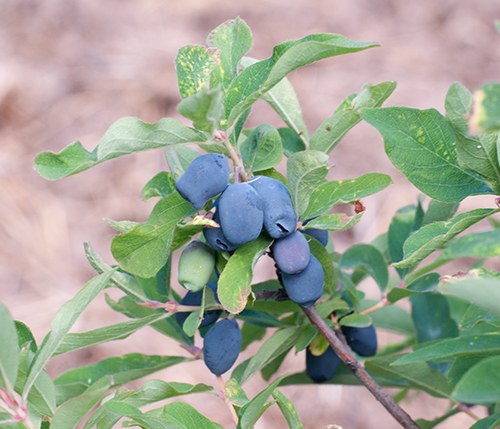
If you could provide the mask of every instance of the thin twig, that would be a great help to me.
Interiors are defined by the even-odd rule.
[[[236,426],[238,426],[239,420],[236,411],[233,406],[227,400],[225,393],[225,384],[223,379],[221,375],[217,376],[217,380],[218,378],[220,385],[221,383],[222,390],[224,397],[225,401],[227,404],[229,408],[234,422]]]
[[[418,425],[411,418],[394,400],[394,399],[383,390],[361,365],[347,346],[342,343],[335,333],[322,318],[314,307],[301,307],[311,322],[319,331],[350,370],[399,423],[404,429],[419,429]]]
[[[245,169],[240,158],[229,141],[227,136],[221,139],[221,141],[226,149],[227,149],[231,158],[233,162],[235,172],[239,172],[239,177],[242,182],[248,182],[248,177],[246,173]]]

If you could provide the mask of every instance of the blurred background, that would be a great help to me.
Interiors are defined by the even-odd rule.
[[[255,42],[250,55],[261,60],[270,56],[274,45],[318,32],[339,33],[357,41],[378,41],[381,47],[322,61],[296,71],[289,76],[296,89],[311,134],[351,92],[359,92],[364,84],[395,80],[399,85],[385,105],[403,105],[424,109],[433,107],[444,113],[444,99],[449,86],[458,80],[472,91],[484,82],[499,79],[500,62],[499,37],[494,27],[494,19],[500,18],[500,3],[496,1],[425,0],[406,2],[395,0],[256,0],[249,2],[222,0],[85,0],[0,0],[0,300],[9,308],[14,318],[30,326],[39,344],[49,330],[53,316],[94,274],[83,253],[83,243],[88,241],[107,263],[114,263],[109,248],[115,232],[102,219],[145,221],[155,201],[141,202],[140,189],[156,172],[168,169],[161,151],[147,152],[109,161],[81,174],[55,182],[45,181],[33,169],[33,160],[40,151],[59,151],[77,139],[91,151],[111,124],[122,116],[134,116],[151,123],[167,116],[183,120],[175,109],[180,99],[174,66],[177,49],[186,44],[204,44],[207,34],[224,21],[240,16],[251,28]],[[383,150],[383,142],[375,130],[362,123],[354,127],[333,152],[331,162],[336,165],[328,177],[335,180],[354,178],[369,172],[389,173],[395,183],[384,191],[363,201],[367,209],[360,223],[347,232],[332,234],[336,249],[342,251],[354,244],[368,242],[386,230],[396,209],[415,202],[419,192],[390,164]],[[306,428],[322,428],[337,423],[345,429],[398,428],[393,418],[361,387],[313,386],[287,386],[281,390],[292,400]],[[104,358],[131,352],[185,356],[185,351],[149,327],[122,341],[90,348],[54,359],[47,368],[53,378],[71,367],[92,364]],[[109,309],[101,295],[74,325],[74,333],[121,322],[125,318]],[[168,381],[203,382],[220,389],[201,361],[165,370],[154,376]],[[185,397],[198,410],[225,427],[233,428],[227,407],[215,394]],[[414,418],[431,419],[443,413],[449,402],[412,394],[402,404]],[[268,122],[279,128],[283,124],[264,102],[257,102],[247,126]],[[255,427],[260,428],[283,428],[287,426],[277,407],[271,407]],[[288,356],[280,372],[305,370],[304,355]],[[474,422],[469,416],[457,415],[439,428],[467,428]],[[460,208],[492,207],[492,199],[469,198]],[[250,398],[265,385],[258,375],[247,384]],[[270,269],[264,261],[257,266],[256,281],[266,279]],[[113,298],[122,296],[118,291],[108,291]],[[143,379],[128,387],[139,389]]]

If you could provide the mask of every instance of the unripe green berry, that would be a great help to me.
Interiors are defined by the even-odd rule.
[[[178,268],[178,280],[181,285],[192,292],[199,292],[208,283],[215,266],[216,260],[215,251],[209,246],[201,241],[195,240],[188,244],[180,256]]]

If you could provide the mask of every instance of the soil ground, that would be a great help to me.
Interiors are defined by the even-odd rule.
[[[325,32],[338,33],[358,41],[378,41],[380,48],[326,60],[296,71],[289,76],[296,89],[310,133],[314,131],[350,93],[359,92],[364,84],[395,80],[399,86],[386,104],[444,110],[444,99],[449,86],[458,80],[472,91],[481,84],[499,78],[500,60],[499,37],[494,27],[494,18],[500,18],[499,1],[435,0],[406,1],[390,0],[256,0],[249,2],[234,0],[88,0],[84,1],[47,0],[0,0],[0,275],[0,298],[15,318],[29,324],[39,344],[49,330],[54,313],[94,275],[85,258],[82,243],[88,241],[109,264],[113,262],[109,247],[115,233],[102,219],[145,221],[155,201],[140,202],[140,188],[157,172],[167,168],[161,151],[147,152],[110,161],[84,173],[54,183],[43,180],[33,169],[33,159],[40,151],[59,151],[77,139],[91,151],[111,124],[122,116],[134,116],[151,123],[168,116],[181,119],[176,109],[179,98],[174,63],[177,48],[189,44],[204,44],[207,33],[224,21],[239,16],[251,27],[255,43],[250,55],[261,60],[269,56],[274,45],[312,33]],[[395,182],[389,189],[364,201],[367,211],[360,223],[347,232],[332,235],[339,252],[356,243],[368,242],[386,229],[396,209],[416,202],[418,193],[388,161],[379,135],[363,122],[351,131],[333,152],[331,179],[350,179],[369,172],[389,173]],[[363,388],[313,385],[282,388],[296,407],[306,429],[317,429],[333,423],[347,429],[398,428],[397,424]],[[53,360],[47,368],[53,377],[72,367],[96,363],[103,358],[130,352],[153,354],[185,354],[180,348],[152,330],[143,330],[122,341],[95,347]],[[125,320],[109,309],[101,297],[88,309],[74,327],[75,333]],[[445,411],[449,402],[411,393],[401,404],[415,418],[431,419]],[[168,381],[203,382],[219,388],[201,361],[163,371],[156,376]],[[200,411],[227,428],[233,427],[225,404],[217,396],[202,395],[185,399]],[[248,126],[268,122],[278,127],[283,125],[263,102],[256,105]],[[255,428],[282,428],[287,427],[276,406],[269,409]],[[438,427],[458,429],[469,427],[474,421],[462,413]],[[303,371],[304,355],[287,357],[281,371]],[[491,199],[469,198],[460,209],[492,205]],[[247,386],[250,398],[264,385],[257,375]],[[257,279],[265,279],[270,267],[262,262]],[[380,340],[387,342],[390,336],[382,332]],[[138,389],[143,380],[128,386]],[[121,295],[115,291],[108,292],[115,299]]]

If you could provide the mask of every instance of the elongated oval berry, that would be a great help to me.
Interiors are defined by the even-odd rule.
[[[323,268],[321,264],[314,255],[311,254],[309,264],[304,270],[297,274],[290,274],[282,273],[282,281],[288,296],[290,300],[304,307],[311,307],[320,298],[323,292],[324,274]]]
[[[219,218],[223,234],[232,245],[240,246],[257,238],[262,230],[264,217],[261,199],[259,195],[252,186],[246,183],[230,184],[219,198]]]
[[[198,240],[195,240],[188,244],[181,254],[178,266],[178,281],[185,288],[194,292],[198,292],[207,284],[214,269],[216,261],[214,250],[206,244]]]
[[[376,353],[378,344],[376,331],[372,323],[370,326],[362,328],[342,326],[342,332],[346,339],[347,344],[351,347],[351,349],[359,355],[365,357],[374,356]]]
[[[195,209],[199,210],[204,206],[209,199],[214,197],[223,191],[227,187],[230,173],[228,161],[223,155],[214,153],[208,153],[195,158],[175,185],[176,189],[182,197],[191,203]]]
[[[309,245],[305,236],[298,231],[296,231],[291,234],[283,238],[275,240],[271,248],[273,258],[281,271],[288,274],[295,274],[304,270],[310,262],[310,252]]]
[[[264,227],[271,237],[277,239],[284,237],[295,231],[297,224],[297,218],[288,188],[278,180],[265,176],[256,176],[248,182],[258,193],[262,200],[264,213]]]
[[[215,228],[203,227],[203,234],[208,244],[214,249],[220,252],[225,251],[229,252],[235,250],[238,246],[230,242],[224,235],[221,228]],[[212,206],[217,208],[213,217],[213,220],[220,225],[220,220],[218,204],[219,206],[219,199],[217,199]]]
[[[205,364],[212,373],[216,375],[222,375],[230,369],[238,358],[242,342],[242,338],[241,331],[235,319],[222,319],[209,329],[204,338],[204,343],[203,352]]]
[[[340,357],[336,353],[330,345],[322,355],[318,356],[313,355],[307,347],[306,353],[306,374],[316,383],[322,383],[332,379],[341,361]]]
[[[203,290],[196,292],[188,291],[181,300],[180,303],[181,305],[192,306],[197,306],[201,305],[202,300],[203,296]],[[208,326],[216,322],[223,310],[211,310],[203,312],[203,319],[199,327],[203,327]],[[177,321],[181,327],[192,312],[176,312],[175,315]],[[217,285],[212,283],[207,283],[206,287],[207,286],[213,291],[216,302],[220,303],[217,296]]]

